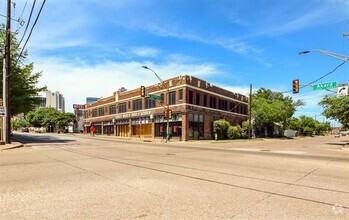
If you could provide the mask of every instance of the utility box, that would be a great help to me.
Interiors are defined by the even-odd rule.
[[[285,130],[284,132],[284,136],[288,138],[292,138],[296,137],[297,131],[293,130]]]

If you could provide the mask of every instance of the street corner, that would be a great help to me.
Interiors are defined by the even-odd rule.
[[[12,141],[11,144],[8,144],[0,145],[0,151],[4,151],[18,148],[24,147],[24,144],[20,143],[21,142],[16,142]]]

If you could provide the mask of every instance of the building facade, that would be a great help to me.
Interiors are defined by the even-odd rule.
[[[51,107],[57,109],[59,111],[64,113],[65,111],[65,100],[62,94],[59,94],[61,93],[57,91],[57,92],[46,91],[46,107]]]
[[[162,83],[146,87],[146,97],[141,97],[140,89],[136,89],[122,92],[118,91],[111,96],[85,105],[84,114],[84,133],[89,134],[91,125],[95,127],[95,134],[112,135],[122,137],[159,138],[165,138],[167,129],[167,121],[165,114],[167,91],[169,91],[168,99],[169,107],[172,113],[169,123],[169,133],[172,139],[178,140],[205,139],[212,139],[214,134],[212,129],[213,121],[221,119],[225,119],[233,125],[241,125],[243,121],[247,121],[248,109],[248,98],[240,94],[231,92],[221,88],[214,86],[207,82],[191,76],[180,76],[166,80]],[[156,101],[153,99],[161,99]]]

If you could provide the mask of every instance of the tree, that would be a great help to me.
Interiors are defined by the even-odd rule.
[[[349,127],[349,96],[342,96],[338,97],[332,96],[325,96],[318,104],[324,108],[324,110],[322,114],[326,117],[334,120],[338,120],[347,130]]]
[[[40,108],[34,111],[29,112],[26,116],[26,120],[31,126],[38,127],[45,127],[49,129],[51,132],[53,128],[57,128],[63,130],[64,130],[65,126],[66,126],[70,125],[68,124],[75,121],[75,115],[72,113],[62,113],[53,108],[49,108],[45,107],[47,108]]]
[[[223,119],[215,121],[213,123],[213,129],[214,133],[217,133],[219,139],[226,139],[228,128],[230,127],[230,123],[227,121]]]
[[[288,96],[284,96],[281,92],[274,92],[269,89],[261,88],[257,92],[253,94],[252,102],[252,116],[254,119],[254,124],[255,128],[262,128],[267,130],[268,136],[273,136],[273,128],[276,123],[282,126],[284,130],[289,123],[295,111],[298,106],[304,105],[304,103],[300,100],[293,102],[292,98]]]
[[[11,115],[15,115],[21,113],[26,113],[34,109],[39,103],[38,94],[43,91],[47,90],[46,86],[42,87],[37,87],[38,80],[41,76],[42,72],[34,73],[33,72],[34,67],[32,63],[24,65],[23,62],[27,55],[27,51],[24,52],[18,60],[21,48],[18,47],[18,43],[15,35],[11,35],[11,70],[10,81],[11,79],[10,88],[11,111]],[[0,53],[3,58],[3,51],[5,51],[5,28],[4,24],[0,24],[0,49]],[[2,59],[0,59],[0,68],[2,71],[4,63]],[[1,89],[3,84],[2,79],[3,74],[1,70]],[[2,97],[2,88],[0,94]]]
[[[65,126],[66,126],[70,125],[68,124],[75,121],[75,115],[72,113],[60,113],[60,114],[56,116],[55,121],[56,124],[60,130],[64,130]]]
[[[312,135],[316,128],[317,121],[311,117],[310,117],[303,115],[299,117],[300,122],[301,126],[301,130],[300,132],[304,135]]]
[[[12,120],[11,123],[11,127],[13,130],[17,130],[22,127],[26,127],[27,126],[27,122],[25,120],[21,120],[15,119],[17,120]]]
[[[323,123],[318,123],[316,124],[315,133],[318,135],[322,135],[327,132],[331,131],[331,127],[330,122],[327,122]]]

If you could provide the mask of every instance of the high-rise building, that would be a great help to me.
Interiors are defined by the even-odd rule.
[[[61,95],[59,91],[54,92],[48,91],[46,91],[46,107],[51,107],[56,109],[61,112],[65,112],[65,100],[62,94]]]
[[[46,97],[39,97],[37,98],[41,101],[40,102],[38,106],[38,108],[45,107],[46,107]]]
[[[94,97],[87,97],[86,100],[86,104],[98,101],[100,98]]]

